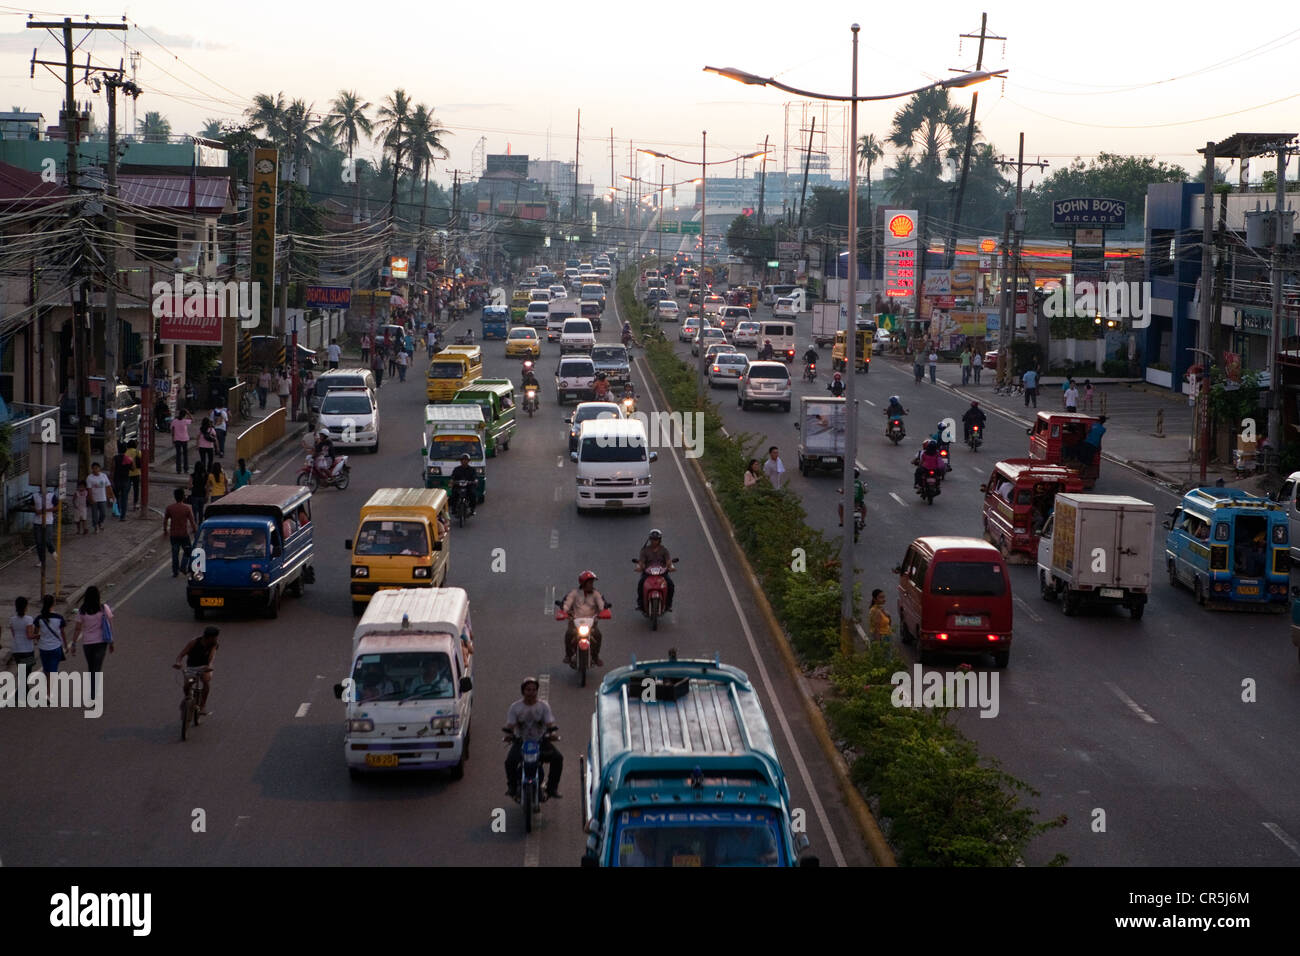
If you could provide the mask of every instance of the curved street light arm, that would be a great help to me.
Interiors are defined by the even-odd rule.
[[[770,77],[765,78],[733,68],[718,68],[706,66],[704,70],[750,85],[769,86],[809,99],[840,102],[865,102],[898,99],[934,89],[960,88],[976,84],[997,76],[1004,76],[1008,70],[980,71],[963,74],[908,91],[884,95],[852,96],[823,94],[790,86]]]

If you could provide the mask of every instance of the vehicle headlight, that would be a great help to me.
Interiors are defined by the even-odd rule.
[[[432,476],[441,476],[442,470],[440,466],[431,466],[429,469],[429,474]]]
[[[637,486],[648,486],[651,482],[651,478],[648,476],[641,478],[636,478],[634,484]]]
[[[459,728],[459,716],[436,716],[430,719],[429,725],[430,729],[436,733],[453,734],[457,732]]]
[[[577,632],[580,637],[588,637],[591,629],[589,624],[578,625]]]
[[[374,731],[374,720],[367,718],[359,718],[357,719],[349,719],[347,722],[347,731],[350,733],[369,733]]]
[[[203,581],[204,577],[204,572],[195,570],[191,572],[191,577],[193,581],[199,582]]]
[[[581,487],[591,486],[594,484],[594,480],[590,478],[578,477],[576,480],[577,485]]]
[[[427,567],[416,567],[413,571],[413,577],[418,578],[429,578],[431,569]]]
[[[353,565],[351,568],[352,577],[361,578],[369,578],[369,568],[366,566],[361,566]]]
[[[250,573],[250,580],[254,583],[260,583],[264,578],[262,571],[255,570]]]
[[[476,466],[474,469],[476,474],[481,476],[485,474],[485,467],[481,466]]]

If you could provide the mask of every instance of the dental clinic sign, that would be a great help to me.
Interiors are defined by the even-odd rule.
[[[1126,202],[1122,200],[1090,198],[1055,200],[1052,205],[1053,227],[1071,227],[1075,226],[1113,228],[1123,228],[1126,223]]]

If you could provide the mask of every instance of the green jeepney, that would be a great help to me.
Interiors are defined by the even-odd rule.
[[[480,379],[458,391],[453,399],[453,404],[475,404],[481,407],[486,424],[486,445],[488,458],[495,456],[498,450],[508,450],[510,440],[516,428],[516,407],[513,383],[507,379]]]
[[[431,404],[426,406],[423,432],[422,459],[423,485],[427,488],[441,488],[451,493],[451,473],[460,464],[461,455],[469,455],[470,463],[478,476],[477,499],[480,504],[484,500],[486,488],[486,426],[481,406],[474,404]]]

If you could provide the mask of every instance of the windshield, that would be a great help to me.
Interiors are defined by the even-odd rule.
[[[779,822],[776,813],[769,809],[740,810],[696,808],[688,810],[622,811],[617,818],[615,867],[641,867],[780,866],[782,862]]]
[[[429,458],[433,460],[451,460],[458,461],[462,455],[470,455],[471,462],[481,460],[483,456],[480,439],[460,436],[441,436],[434,436],[432,448],[429,453]]]
[[[509,339],[517,339],[536,340],[537,336],[534,330],[528,329],[512,329],[509,334]]]
[[[749,377],[754,378],[789,379],[788,371],[782,366],[760,365],[755,365],[749,369]]]
[[[464,366],[461,362],[443,362],[435,361],[430,364],[427,375],[428,378],[433,378],[456,379],[462,377]]]
[[[196,546],[202,549],[207,561],[258,559],[267,557],[267,536],[264,528],[237,527],[206,527],[199,536]]]
[[[567,363],[560,366],[558,374],[560,378],[593,377],[595,373],[593,363]]]
[[[748,358],[740,353],[723,352],[714,356],[714,363],[720,365],[729,365],[744,366],[748,364]]]
[[[591,356],[594,362],[617,363],[625,363],[627,359],[626,351],[622,347],[599,346],[592,349]]]
[[[401,555],[426,556],[430,553],[427,532],[423,524],[412,521],[381,521],[364,521],[355,543],[354,555]]]
[[[362,654],[356,659],[352,678],[358,701],[393,701],[427,699],[452,699],[455,691],[450,661],[447,655],[441,652],[386,652]]]
[[[609,418],[616,419],[621,418],[618,405],[612,406],[588,406],[580,407],[573,417],[573,428],[575,432],[582,422],[600,418]]]
[[[580,460],[587,463],[630,463],[647,461],[647,454],[644,439],[640,435],[625,434],[594,437],[585,437],[582,441]]]
[[[1005,576],[1000,565],[990,562],[967,562],[941,561],[936,563],[930,593],[957,596],[999,596],[1006,592]]]
[[[576,334],[592,334],[592,329],[589,321],[583,320],[565,322],[563,329],[563,334],[575,335]]]
[[[315,389],[317,396],[323,396],[330,390],[346,387],[366,387],[368,383],[360,376],[324,376],[317,379]]]
[[[335,393],[328,393],[323,401],[320,411],[322,415],[370,415],[373,410],[368,395],[342,395]]]

